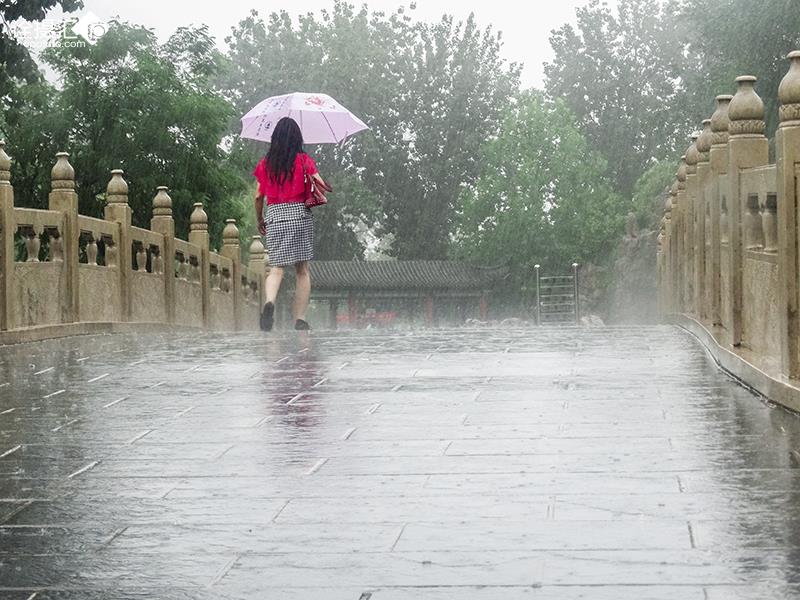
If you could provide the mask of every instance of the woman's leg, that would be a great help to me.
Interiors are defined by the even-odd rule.
[[[266,302],[270,302],[274,304],[282,281],[283,273],[283,267],[271,267],[266,280]]]
[[[296,274],[296,288],[294,304],[294,318],[305,320],[305,315],[309,302],[311,288],[310,269],[308,261],[295,264]]]

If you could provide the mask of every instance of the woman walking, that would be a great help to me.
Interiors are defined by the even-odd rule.
[[[275,302],[283,277],[284,267],[294,265],[296,273],[296,286],[293,310],[294,326],[295,330],[309,330],[310,326],[305,319],[309,301],[311,285],[309,263],[313,258],[313,217],[310,209],[305,206],[306,190],[305,177],[313,177],[322,182],[313,159],[303,151],[303,138],[300,128],[292,118],[284,117],[278,121],[272,134],[269,151],[256,167],[253,173],[259,183],[255,198],[255,209],[259,232],[266,237],[269,262],[271,269],[266,281],[266,303],[261,314],[261,329],[271,331],[274,323]],[[263,207],[266,198],[266,215]]]

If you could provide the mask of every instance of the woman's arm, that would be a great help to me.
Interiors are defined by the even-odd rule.
[[[324,180],[318,172],[312,175],[315,180],[316,180],[318,184],[324,191],[329,192],[333,191],[332,187]]]
[[[258,230],[261,235],[266,235],[266,226],[263,213],[264,209],[264,196],[257,191],[254,198],[254,206],[256,214],[256,219]]]

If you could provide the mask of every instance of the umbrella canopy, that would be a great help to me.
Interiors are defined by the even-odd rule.
[[[296,92],[289,94],[267,98],[250,110],[242,119],[242,128],[241,137],[262,141],[270,141],[273,130],[278,121],[284,117],[291,117],[297,122],[302,132],[305,144],[338,143],[358,132],[369,128],[361,120],[328,95]]]

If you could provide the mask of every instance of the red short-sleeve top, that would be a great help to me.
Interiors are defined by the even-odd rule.
[[[293,170],[290,177],[284,182],[280,184],[268,173],[266,158],[262,158],[256,166],[253,174],[258,182],[258,193],[266,197],[268,204],[273,204],[295,202],[303,202],[305,193],[304,170],[309,176],[318,173],[317,168],[314,160],[307,153],[298,153],[295,159]]]

